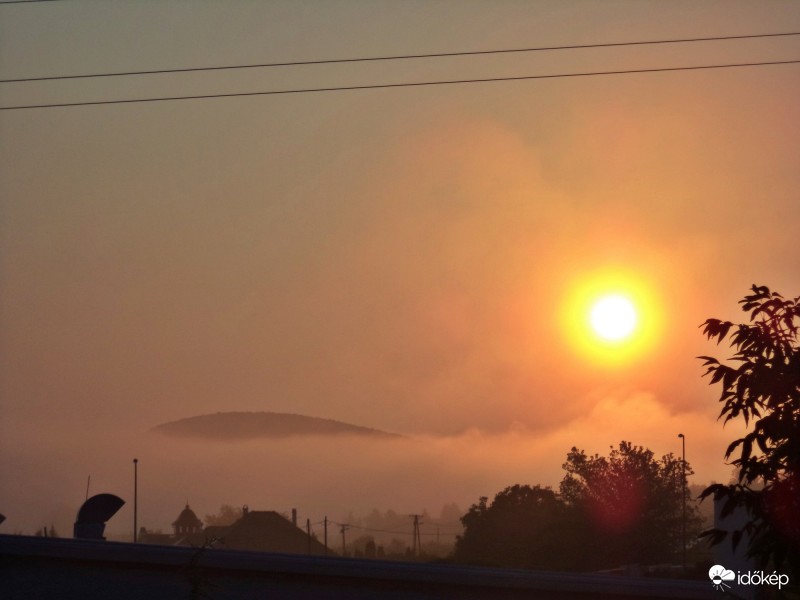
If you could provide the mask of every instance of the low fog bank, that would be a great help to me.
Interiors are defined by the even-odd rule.
[[[311,436],[229,443],[172,439],[154,433],[128,430],[83,432],[38,429],[34,434],[8,428],[0,457],[0,475],[6,484],[0,511],[8,517],[0,532],[30,534],[52,524],[60,535],[69,537],[77,510],[86,497],[87,479],[91,475],[89,494],[108,492],[126,499],[126,504],[108,524],[108,536],[131,535],[133,524],[133,457],[139,459],[139,526],[167,531],[187,502],[201,519],[218,511],[222,504],[289,513],[296,508],[300,524],[319,522],[325,517],[338,522],[390,509],[402,515],[427,512],[437,517],[444,506],[454,503],[464,512],[482,496],[490,497],[509,485],[524,483],[557,486],[563,474],[561,467],[571,446],[605,454],[622,439],[651,448],[658,456],[670,452],[680,455],[679,432],[687,436],[687,458],[696,472],[690,483],[726,480],[732,470],[722,462],[724,448],[737,432],[702,414],[671,414],[651,393],[620,392],[592,398],[593,409],[563,427],[546,432],[519,426],[502,433],[484,433],[478,427],[453,436],[421,436],[391,439]]]

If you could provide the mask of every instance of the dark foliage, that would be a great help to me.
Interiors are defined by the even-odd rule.
[[[232,525],[242,517],[243,512],[241,507],[236,508],[228,504],[222,504],[217,514],[205,515],[203,520],[206,526],[227,526]]]
[[[464,534],[457,539],[455,549],[455,560],[475,564],[524,568],[555,569],[568,568],[574,539],[564,535],[564,528],[569,516],[566,506],[550,488],[538,486],[514,485],[498,493],[490,505],[486,496],[479,499],[461,519],[465,529]]]
[[[567,461],[563,466],[566,472],[560,488],[562,498],[575,513],[575,520],[583,531],[585,539],[592,539],[591,548],[580,557],[581,568],[606,568],[629,564],[655,564],[676,562],[683,552],[683,508],[685,500],[687,508],[687,540],[691,540],[700,532],[702,520],[689,496],[688,486],[683,485],[683,462],[670,453],[657,460],[651,450],[622,441],[617,449],[612,447],[608,457],[598,455],[588,456],[574,447],[567,457]],[[693,473],[687,462],[685,474],[689,476]]]
[[[574,447],[568,455],[564,468],[566,472],[558,493],[546,487],[522,485],[511,486],[498,493],[490,505],[484,496],[461,519],[465,529],[464,534],[457,539],[454,557],[459,562],[488,565],[556,570],[591,570],[617,567],[630,564],[650,564],[674,562],[682,549],[683,485],[683,463],[670,454],[656,461],[651,451],[622,441],[617,449],[612,448],[609,456],[589,456]],[[690,540],[699,531],[701,520],[693,503],[689,502],[687,488],[687,531]],[[686,475],[692,474],[687,464]]]
[[[702,497],[712,496],[723,502],[722,516],[742,507],[748,512],[749,520],[744,529],[730,532],[713,529],[704,533],[714,543],[721,543],[729,534],[734,547],[740,542],[745,531],[749,536],[748,555],[758,560],[763,567],[788,570],[793,581],[800,579],[800,353],[797,322],[800,317],[800,297],[789,300],[763,286],[752,285],[750,294],[740,301],[742,310],[749,313],[749,324],[734,325],[731,321],[708,319],[702,325],[704,334],[719,343],[729,336],[731,346],[737,350],[730,360],[739,365],[729,366],[710,356],[701,356],[711,383],[722,387],[720,418],[727,422],[741,417],[750,430],[744,437],[733,441],[726,450],[726,458],[735,457],[731,462],[738,468],[738,481],[729,485],[715,484],[704,490]]]

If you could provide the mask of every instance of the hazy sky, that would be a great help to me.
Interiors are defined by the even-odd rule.
[[[562,460],[572,445],[601,453],[624,438],[663,453],[680,451],[678,432],[686,433],[688,457],[700,483],[728,476],[721,455],[736,431],[717,424],[717,391],[702,381],[698,354],[728,352],[705,344],[697,326],[707,317],[742,319],[736,303],[754,282],[793,296],[800,294],[797,238],[800,221],[800,64],[765,67],[61,108],[0,111],[0,511],[10,517],[0,531],[31,530],[52,519],[69,528],[91,473],[94,492],[109,491],[130,500],[118,518],[129,527],[132,457],[142,460],[142,524],[167,528],[187,499],[201,515],[227,503],[336,516],[354,507],[436,511],[446,501],[467,505],[514,483],[558,484]],[[0,73],[3,79],[46,76],[800,31],[800,2],[496,1],[118,2],[66,0],[0,7]],[[145,76],[0,84],[2,106],[800,59],[800,36],[765,39]],[[412,435],[412,441],[379,445],[325,441],[220,446],[165,442],[145,432],[163,421],[225,410],[295,412]],[[651,338],[614,365],[584,350],[572,306],[581,288],[617,281],[642,292]]]

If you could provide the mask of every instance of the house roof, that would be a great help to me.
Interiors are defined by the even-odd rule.
[[[247,511],[241,518],[228,528],[207,528],[204,532],[206,538],[216,537],[220,539],[219,546],[231,549],[300,554],[310,554],[321,555],[326,554],[324,545],[275,511]],[[330,549],[327,554],[333,555]]]

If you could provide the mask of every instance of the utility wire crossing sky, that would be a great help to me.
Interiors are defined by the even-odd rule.
[[[0,107],[0,110],[12,110],[87,106],[185,100],[292,94],[379,89],[457,84],[503,82],[544,79],[609,75],[625,75],[636,74],[745,67],[757,67],[800,63],[799,59],[795,60],[728,64],[704,65],[643,69],[536,75],[528,76],[454,80],[444,80],[400,83],[297,89],[217,94],[127,99],[32,105],[23,105]]]
[[[0,83],[12,83],[74,79],[177,73],[279,67],[378,61],[418,59],[515,53],[604,48],[632,46],[733,40],[793,36],[800,35],[800,32],[775,33],[674,39],[635,41],[542,47],[437,53],[336,59],[331,59],[220,66],[181,68],[86,74],[0,79]]]
[[[362,90],[479,83],[487,83],[613,75],[624,75],[733,68],[774,66],[800,63],[800,58],[775,61],[762,61],[633,69],[613,70],[466,79],[421,81],[378,84],[299,88],[280,90],[139,98],[53,103],[15,105],[0,107],[0,110],[15,110],[88,106],[224,98]],[[800,35],[797,31],[780,33],[638,41],[516,49],[507,49],[429,54],[354,58],[214,67],[206,67],[144,71],[22,78],[0,80],[0,83],[12,83],[120,76],[176,73],[266,67],[307,65],[354,62],[462,56],[505,53],[629,46],[649,44],[663,44],[760,38]]]

